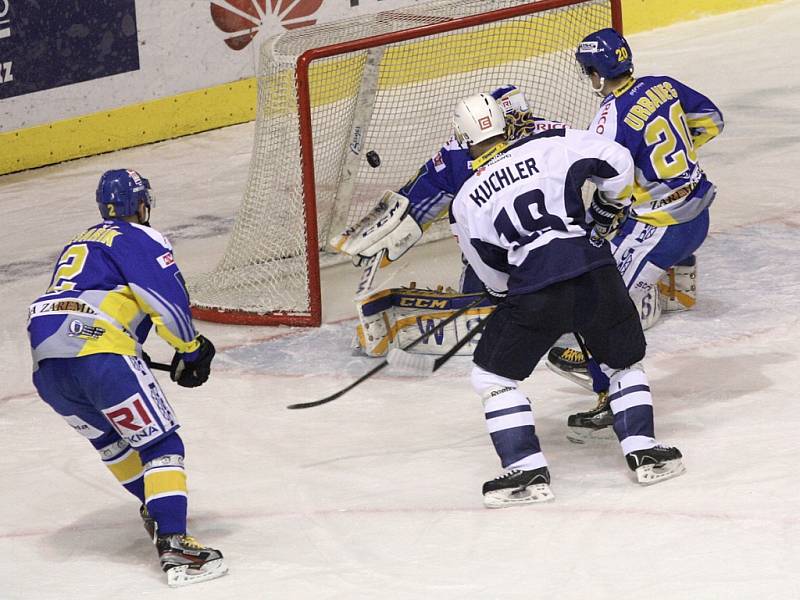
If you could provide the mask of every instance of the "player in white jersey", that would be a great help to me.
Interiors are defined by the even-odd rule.
[[[604,99],[588,130],[614,140],[630,150],[635,164],[634,199],[629,218],[611,240],[617,266],[636,305],[645,328],[655,323],[663,310],[685,310],[694,306],[696,286],[696,260],[694,254],[708,234],[709,208],[716,195],[716,188],[708,179],[698,163],[697,149],[720,133],[724,125],[721,111],[709,98],[673,78],[665,76],[633,77],[632,52],[626,40],[613,29],[607,28],[589,34],[577,48],[576,59],[595,92]],[[611,413],[602,401],[595,410],[571,416],[568,421],[573,442],[591,436],[611,423]],[[555,347],[548,355],[548,366],[558,373],[580,378],[586,364],[582,351]],[[602,392],[602,378],[594,376],[594,392]]]
[[[392,261],[400,257],[422,237],[422,232],[447,210],[451,201],[462,185],[474,172],[467,148],[452,136],[416,173],[398,192],[388,191],[367,217],[332,239],[330,244],[339,251],[352,256],[356,265],[362,265],[380,253],[385,252],[385,258]],[[533,114],[521,89],[514,85],[503,85],[489,93],[503,109],[506,135],[511,141],[534,133],[567,127],[565,123],[548,120]],[[460,287],[464,293],[481,291],[480,283],[468,267],[462,275]]]
[[[518,387],[561,334],[579,332],[610,381],[610,407],[614,414],[614,427],[625,458],[640,483],[651,484],[680,474],[684,470],[679,449],[658,445],[654,433],[652,400],[646,375],[640,363],[645,354],[645,340],[637,312],[619,273],[605,237],[612,233],[616,218],[630,203],[635,168],[629,152],[615,142],[591,132],[563,129],[530,136],[511,145],[505,140],[502,110],[491,96],[480,94],[459,101],[453,115],[457,138],[468,146],[476,173],[464,183],[450,206],[450,223],[461,250],[485,286],[503,299],[489,318],[473,355],[472,385],[483,401],[486,424],[496,451],[506,472],[483,486],[484,503],[488,508],[552,500],[549,468],[537,438],[530,400]],[[590,232],[580,189],[588,179],[598,187],[589,209],[594,225]]]

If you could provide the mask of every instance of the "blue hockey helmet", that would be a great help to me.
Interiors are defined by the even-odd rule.
[[[585,74],[589,74],[594,71],[604,78],[615,78],[633,71],[632,52],[625,38],[615,30],[611,28],[606,28],[594,32],[585,37],[580,43],[576,52],[576,59]]]
[[[96,194],[96,199],[102,218],[109,219],[125,217],[137,214],[140,202],[144,202],[148,209],[154,205],[154,199],[150,189],[149,181],[134,170],[117,169],[106,171],[100,178]]]

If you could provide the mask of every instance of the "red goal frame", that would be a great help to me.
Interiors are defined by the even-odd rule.
[[[309,311],[305,313],[274,312],[261,314],[240,310],[231,310],[192,306],[193,316],[201,320],[229,324],[274,326],[279,325],[318,327],[322,322],[321,280],[319,254],[319,242],[317,228],[316,194],[312,134],[312,117],[309,76],[310,64],[316,60],[350,52],[364,50],[387,44],[406,41],[419,37],[436,34],[583,3],[586,0],[546,0],[450,20],[444,20],[395,32],[309,49],[298,56],[296,63],[296,85],[299,125],[299,138],[305,218],[305,232],[309,293]],[[623,34],[621,0],[609,0],[612,20],[611,27]]]

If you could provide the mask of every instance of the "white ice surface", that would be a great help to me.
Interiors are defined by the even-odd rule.
[[[209,383],[192,391],[162,380],[183,424],[190,488],[190,529],[200,540],[223,549],[231,569],[227,578],[169,591],[138,519],[136,502],[114,482],[91,447],[34,395],[25,328],[26,305],[43,290],[62,242],[95,221],[94,188],[101,171],[122,166],[140,169],[153,182],[159,197],[152,224],[171,236],[179,263],[189,275],[208,268],[220,253],[246,180],[253,126],[249,124],[0,178],[0,209],[3,215],[0,332],[0,599],[75,600],[152,598],[433,599],[551,598],[558,599],[800,599],[800,487],[796,474],[800,412],[797,400],[800,278],[796,177],[800,154],[800,64],[797,58],[800,3],[792,1],[631,36],[638,73],[669,73],[711,96],[726,114],[726,131],[701,151],[703,166],[719,187],[709,238],[699,252],[700,298],[695,311],[666,317],[650,332],[646,365],[654,392],[658,437],[683,449],[687,475],[649,488],[636,486],[615,443],[575,446],[565,440],[565,416],[593,404],[592,398],[541,366],[523,386],[534,401],[537,430],[552,468],[554,504],[493,511],[481,507],[480,484],[501,471],[485,430],[481,407],[468,382],[469,359],[457,358],[427,380],[381,374],[332,404],[304,411],[287,411],[284,405],[325,397],[376,364],[349,354],[356,272],[347,264],[325,271],[325,326],[315,330],[199,325],[221,350]],[[416,251],[459,268],[455,245],[446,240]],[[169,348],[156,338],[147,345],[155,359],[170,360]],[[392,282],[404,283],[418,275],[408,267]]]

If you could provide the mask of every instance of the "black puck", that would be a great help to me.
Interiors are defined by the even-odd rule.
[[[366,153],[366,158],[368,163],[371,167],[376,168],[380,166],[381,162],[380,156],[373,150],[371,150]]]

